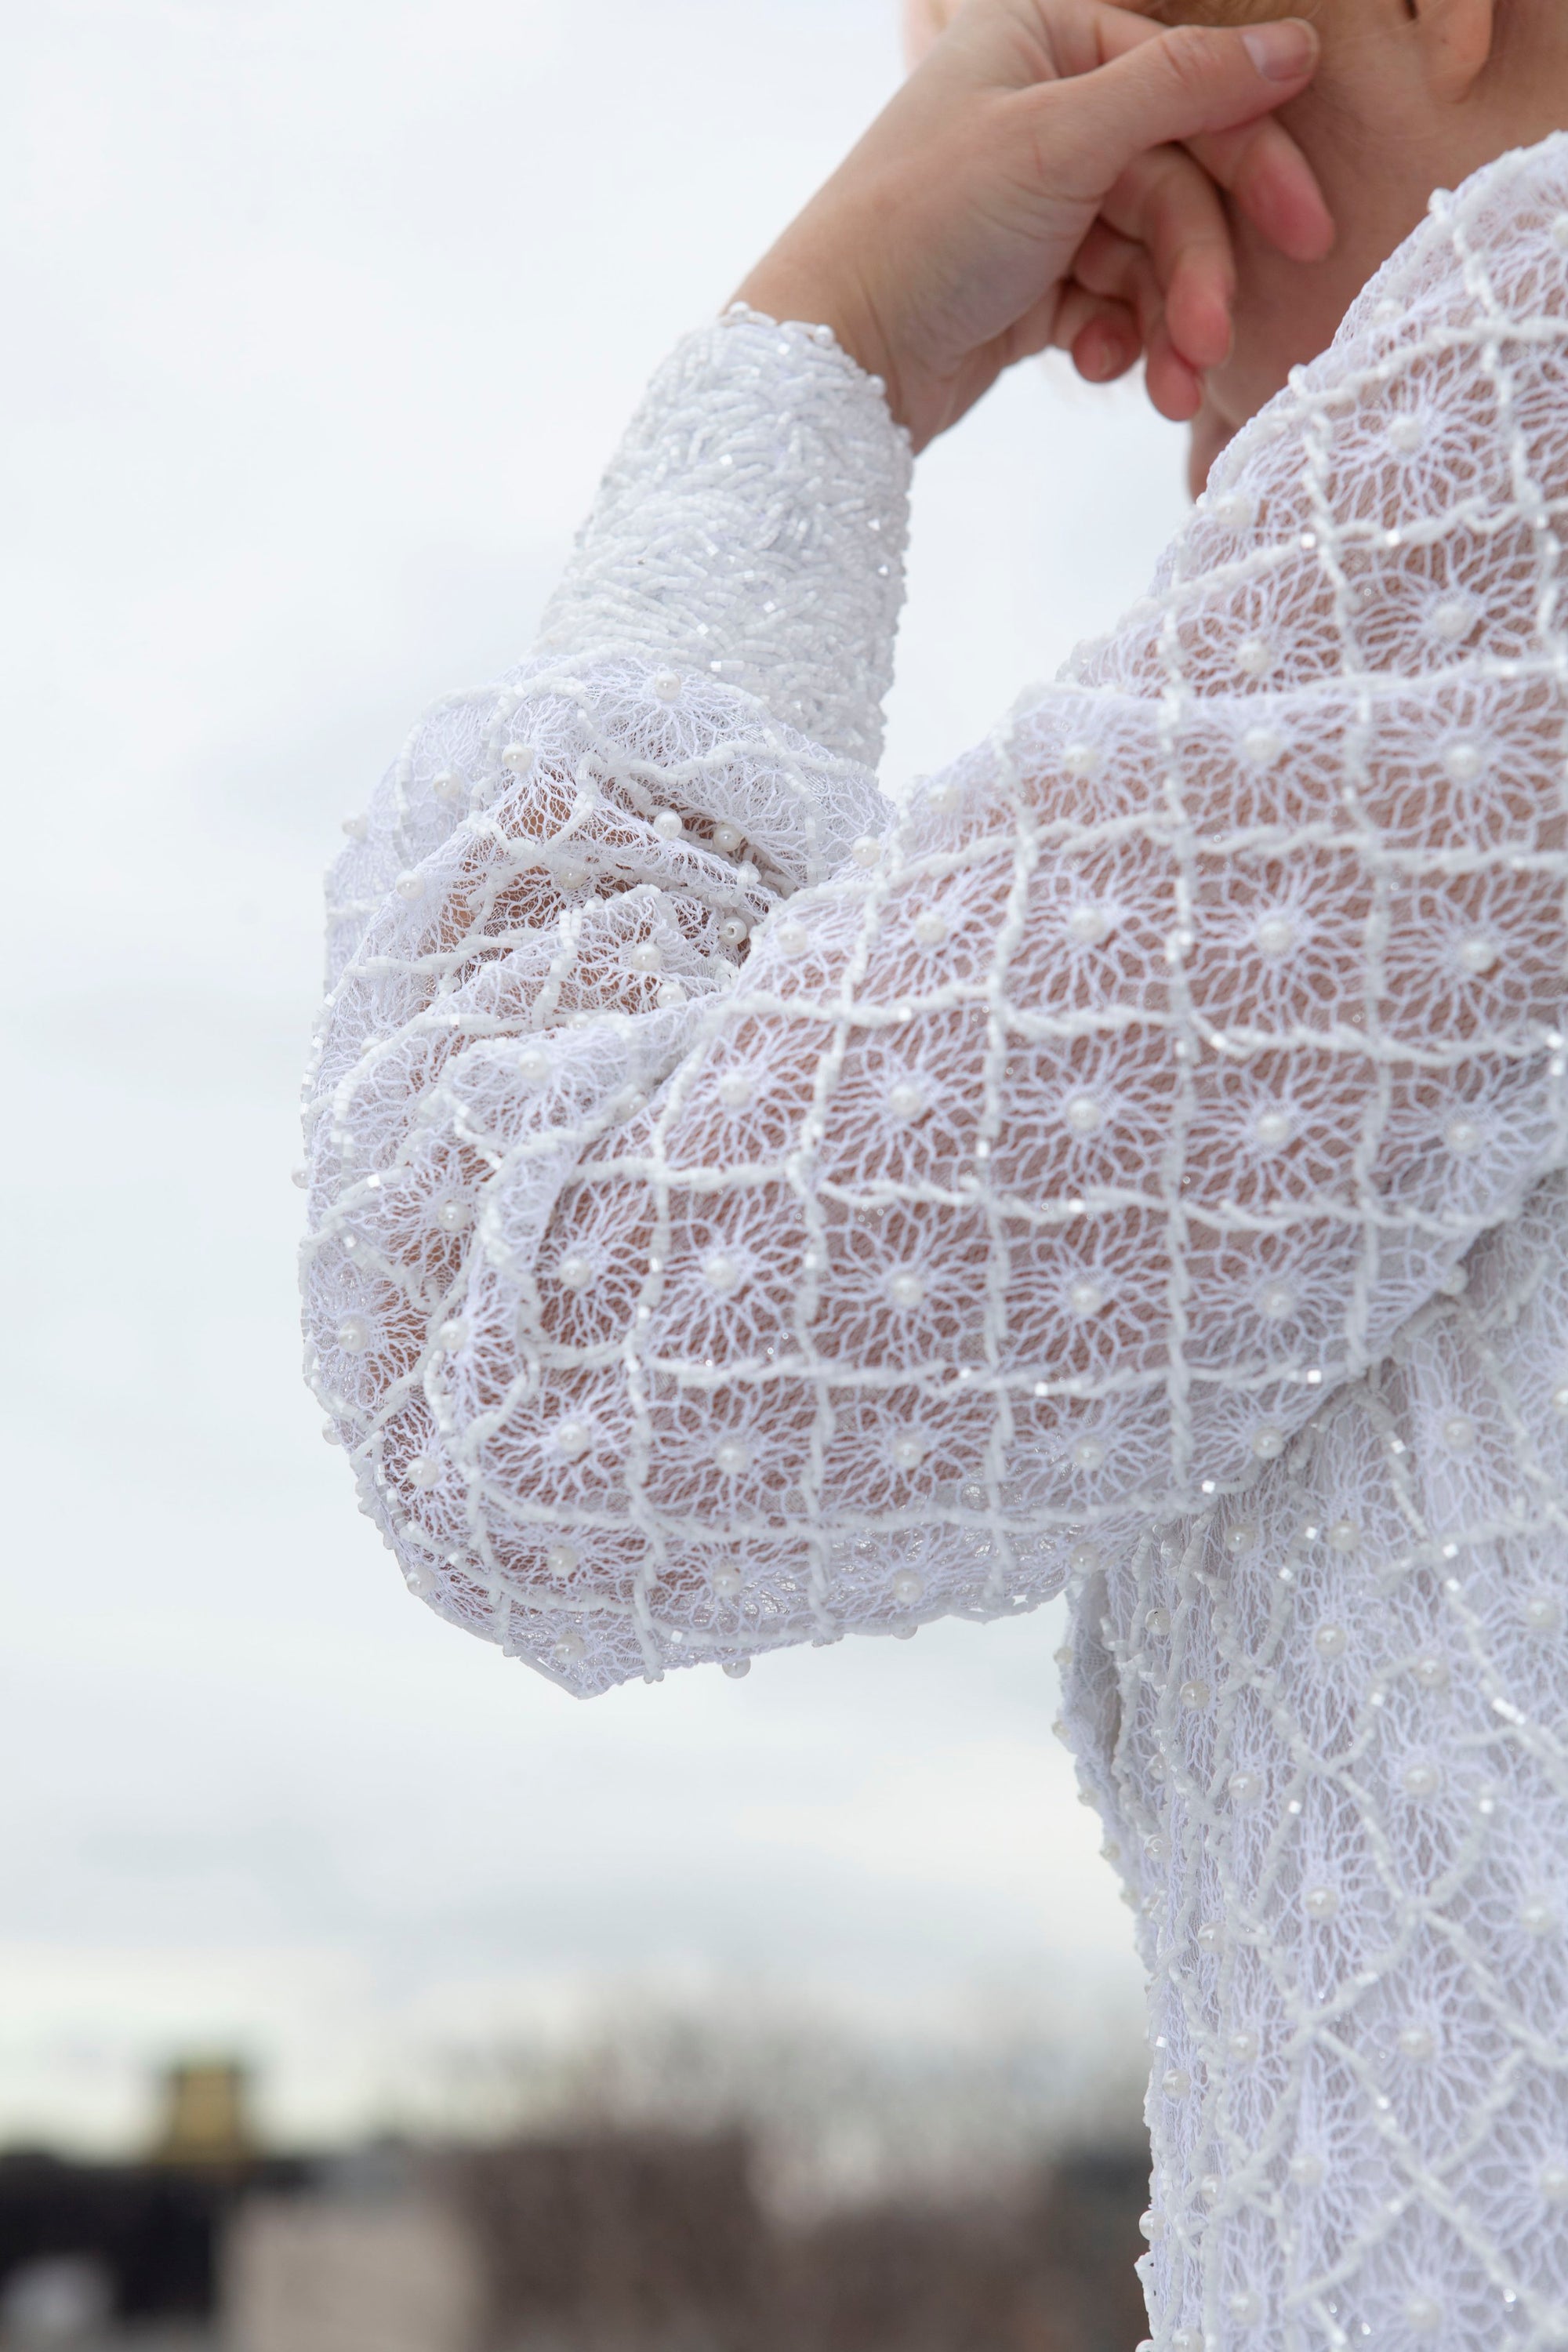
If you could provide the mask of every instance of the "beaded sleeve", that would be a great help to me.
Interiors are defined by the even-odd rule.
[[[1033,1601],[1144,1527],[1250,1487],[1334,1390],[1362,1374],[1563,1150],[1561,694],[1546,431],[1526,404],[1557,346],[1529,342],[1524,383],[1508,376],[1448,226],[1432,226],[1400,258],[1399,293],[1366,296],[1324,361],[1243,436],[1142,609],[888,825],[866,769],[894,617],[907,453],[872,385],[811,333],[737,317],[685,346],[651,390],[550,614],[545,648],[500,688],[427,719],[339,870],[334,973],[312,1108],[313,1224],[307,1275],[318,1383],[405,1570],[437,1605],[584,1691],[672,1664]]]

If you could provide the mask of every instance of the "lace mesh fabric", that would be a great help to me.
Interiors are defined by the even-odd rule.
[[[335,874],[331,990],[307,1111],[312,1204],[304,1270],[312,1377],[406,1577],[438,1610],[584,1693],[672,1665],[1026,1607],[1069,1585],[1076,1612],[1066,1723],[1136,1914],[1152,1986],[1153,2188],[1145,2284],[1161,2347],[1568,2344],[1568,1814],[1563,1808],[1568,1398],[1565,808],[1568,649],[1559,614],[1568,464],[1568,141],[1552,140],[1446,198],[1356,304],[1334,344],[1234,443],[1142,607],[894,818],[869,775],[899,598],[908,454],[878,394],[819,331],[735,316],[689,341],[650,390],[527,665],[423,721]]]

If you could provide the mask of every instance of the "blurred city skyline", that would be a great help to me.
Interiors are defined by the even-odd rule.
[[[6,1496],[0,1800],[0,2137],[123,2148],[145,2129],[148,2069],[187,2047],[236,2048],[263,2072],[268,2129],[289,2142],[369,2128],[408,2113],[443,2068],[653,1999],[823,2016],[873,2038],[961,2043],[1131,2013],[1131,1926],[1050,1727],[1062,1613],[766,1659],[742,1685],[700,1672],[582,1706],[422,1611],[363,1521],[300,1381],[294,1295],[296,1092],[318,986],[321,868],[425,700],[516,657],[647,370],[687,326],[711,312],[895,83],[895,0],[516,0],[58,1],[12,28],[4,185],[5,310],[21,359],[5,382],[4,583],[16,1008],[6,1026]],[[922,460],[887,774],[895,786],[954,752],[1140,590],[1182,509],[1180,442],[1128,388],[1106,398],[1029,368]]]

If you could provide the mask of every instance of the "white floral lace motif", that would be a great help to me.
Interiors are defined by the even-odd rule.
[[[312,1377],[409,1581],[439,1610],[584,1693],[667,1666],[1029,1605],[1071,1583],[1077,1612],[1066,1721],[1134,1907],[1152,1982],[1153,2185],[1146,2282],[1160,2347],[1470,2347],[1568,2344],[1568,1810],[1563,1806],[1568,1512],[1567,646],[1560,614],[1568,489],[1568,140],[1491,165],[1429,219],[1360,299],[1333,345],[1232,445],[1144,605],[893,819],[870,777],[900,593],[908,453],[878,394],[819,331],[737,316],[689,341],[649,390],[528,664],[424,720],[336,871],[330,992],[308,1108],[312,1212],[304,1266]]]

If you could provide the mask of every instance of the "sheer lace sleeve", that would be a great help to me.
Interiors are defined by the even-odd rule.
[[[549,616],[544,648],[501,689],[427,719],[343,864],[334,972],[310,1113],[314,1208],[306,1280],[315,1380],[409,1580],[441,1610],[584,1692],[681,1663],[1030,1604],[1163,1525],[1256,1486],[1331,1393],[1363,1376],[1563,1153],[1563,661],[1552,501],[1562,494],[1555,212],[1519,223],[1517,189],[1431,222],[1352,313],[1333,349],[1241,437],[1143,607],[889,824],[866,770],[896,604],[905,453],[873,388],[818,337],[742,318],[695,340],[655,384]]]

